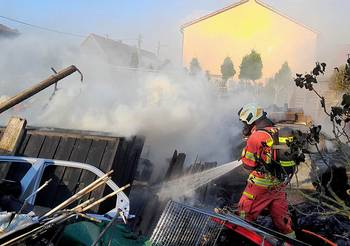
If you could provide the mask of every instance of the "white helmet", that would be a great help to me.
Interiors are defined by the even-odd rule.
[[[245,105],[240,109],[238,113],[239,117],[240,120],[247,123],[249,126],[264,115],[263,110],[263,108],[258,105],[254,103],[250,103]]]

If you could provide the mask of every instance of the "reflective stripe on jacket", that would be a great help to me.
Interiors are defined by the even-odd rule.
[[[259,186],[266,187],[278,186],[281,182],[277,179],[269,174],[255,171],[253,170],[260,165],[258,160],[261,159],[263,163],[267,165],[271,163],[272,153],[273,138],[268,132],[261,130],[257,130],[253,128],[252,133],[248,138],[246,146],[243,150],[241,159],[243,164],[245,168],[252,170],[249,176],[248,181],[249,182]],[[267,128],[266,130],[272,131],[274,128]]]
[[[260,174],[260,176],[257,172],[253,171],[249,176],[248,178],[248,182],[256,185],[259,186],[267,188],[275,187],[281,184],[281,182],[277,179],[267,174]]]
[[[272,136],[268,133],[269,132],[256,130],[253,127],[252,133],[249,137],[247,141],[246,147],[243,150],[241,159],[245,167],[253,169],[257,167],[258,163],[257,162],[259,158],[266,163],[271,163],[271,146],[273,145],[273,141]],[[269,130],[271,129],[273,128],[269,128]]]

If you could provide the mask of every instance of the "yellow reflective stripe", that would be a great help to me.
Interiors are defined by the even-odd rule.
[[[251,174],[250,176],[249,174],[249,179],[254,181],[254,182],[256,181],[257,183],[269,185],[273,184],[273,182],[269,179],[257,177]]]
[[[255,175],[251,174],[250,173],[248,180],[250,182],[259,186],[267,187],[274,186],[279,184],[281,183],[277,180],[273,180],[269,178],[264,178],[256,177]]]
[[[266,158],[265,162],[266,164],[270,164],[271,162],[271,154],[270,153],[266,153]]]
[[[249,180],[249,182],[255,185],[265,187],[270,187],[274,185],[262,183],[257,181],[258,180]]]
[[[242,193],[250,199],[253,200],[255,199],[254,195],[249,193],[245,191]]]
[[[287,143],[287,139],[289,142],[293,141],[294,137],[292,136],[288,137],[279,137],[279,143]]]
[[[248,160],[256,161],[254,154],[248,151],[246,151],[245,154],[245,158],[250,159]]]
[[[244,157],[246,152],[245,148],[244,150],[243,148],[241,156]]]
[[[281,166],[284,167],[286,167],[295,166],[295,162],[293,161],[279,161]]]
[[[240,218],[245,219],[246,217],[246,212],[242,210],[240,212]]]
[[[271,147],[273,144],[273,139],[271,138],[270,137],[267,141],[266,139],[266,143],[268,147]]]
[[[287,236],[293,239],[296,239],[296,235],[294,231],[291,232],[287,234],[284,234]]]

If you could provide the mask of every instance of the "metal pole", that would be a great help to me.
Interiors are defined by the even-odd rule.
[[[103,236],[114,223],[117,219],[118,218],[118,214],[116,214],[113,218],[105,227],[96,239],[91,246],[96,246]]]
[[[32,87],[21,92],[15,96],[14,96],[8,100],[0,104],[0,113],[1,113],[9,109],[19,103],[27,99],[53,84],[57,83],[60,80],[70,75],[76,71],[80,73],[81,77],[81,81],[83,80],[83,76],[79,70],[73,65],[72,65],[68,67],[47,78],[47,79],[40,82]]]

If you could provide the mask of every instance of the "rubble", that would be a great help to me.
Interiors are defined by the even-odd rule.
[[[93,182],[70,197],[54,208],[42,215],[29,216],[24,214],[20,214],[22,210],[16,212],[15,216],[9,215],[10,219],[3,222],[7,225],[3,232],[4,232],[0,237],[0,241],[1,245],[14,245],[23,242],[27,242],[35,239],[40,241],[45,240],[40,237],[42,237],[49,241],[58,240],[55,238],[47,238],[46,234],[50,231],[58,228],[63,223],[71,223],[75,221],[79,218],[81,218],[95,222],[100,222],[100,217],[97,218],[92,215],[86,213],[91,208],[120,193],[130,186],[128,185],[115,190],[102,198],[95,201],[93,197],[88,200],[70,208],[69,206],[77,201],[87,194],[93,192],[94,190],[110,181],[110,176],[113,171],[111,171],[101,176]],[[124,215],[124,211],[119,208],[114,211],[114,217],[118,217],[119,215],[124,219],[128,214]],[[33,196],[41,189],[46,187],[42,186],[30,195]],[[22,205],[25,206],[26,202]]]

